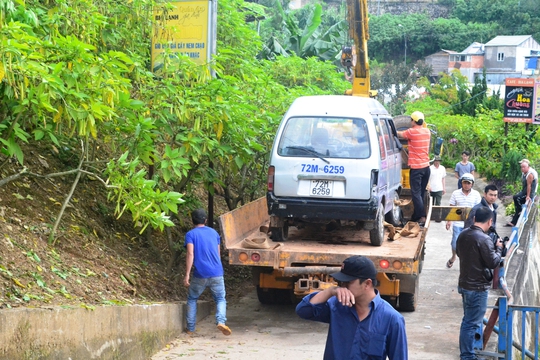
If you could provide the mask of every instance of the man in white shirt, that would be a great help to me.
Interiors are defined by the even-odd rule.
[[[441,160],[440,156],[435,156],[433,162],[433,163],[430,167],[430,178],[428,187],[429,187],[430,196],[435,200],[433,205],[440,206],[441,204],[442,196],[446,193],[445,186],[445,181],[446,171],[445,167],[441,165]]]
[[[476,205],[481,202],[481,197],[480,193],[472,188],[474,184],[474,178],[472,174],[468,173],[462,175],[461,180],[461,189],[455,190],[452,194],[448,205],[454,206],[467,207],[473,208]],[[446,228],[449,231],[451,223],[453,232],[451,244],[452,252],[452,256],[446,263],[447,268],[451,268],[457,256],[456,253],[456,245],[457,239],[464,227],[464,221],[454,221],[453,224],[451,221],[447,221]]]

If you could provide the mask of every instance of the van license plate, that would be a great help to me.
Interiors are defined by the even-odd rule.
[[[329,180],[311,180],[310,195],[311,196],[330,196],[330,198],[333,194],[333,181]]]

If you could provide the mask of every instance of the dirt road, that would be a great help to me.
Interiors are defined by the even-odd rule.
[[[322,359],[326,339],[327,325],[303,320],[296,316],[293,305],[275,306],[261,305],[257,300],[254,289],[246,289],[247,294],[241,301],[228,307],[228,324],[234,332],[231,336],[224,336],[215,328],[213,316],[209,316],[197,325],[197,330],[194,336],[183,335],[166,348],[154,356],[151,360],[196,359],[255,359],[259,360],[290,359],[299,360]],[[459,272],[459,259],[449,270],[445,265],[451,254],[450,245],[451,233],[445,230],[444,222],[438,223],[432,222],[428,234],[425,261],[420,280],[419,302],[416,311],[411,313],[403,313],[406,323],[410,360],[459,360],[458,336],[462,313],[461,297],[457,292],[457,283]],[[451,193],[456,187],[455,180],[448,175],[447,182],[447,193],[443,198],[443,204],[447,204]],[[482,194],[482,189],[478,183],[476,187]],[[500,218],[499,223],[504,224],[504,219]]]

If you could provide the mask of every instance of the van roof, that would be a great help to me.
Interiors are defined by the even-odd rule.
[[[316,96],[306,96],[297,98],[290,107],[287,114],[288,117],[297,116],[318,116],[341,117],[349,117],[353,114],[358,117],[366,117],[370,114],[381,114],[388,115],[388,112],[381,103],[374,99],[354,96],[338,95],[318,95]]]

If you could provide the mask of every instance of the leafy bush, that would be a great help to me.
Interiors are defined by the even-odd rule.
[[[450,106],[428,96],[417,101],[407,104],[408,113],[418,110],[424,112],[428,123],[436,125],[440,136],[445,139],[445,150],[443,154],[443,165],[453,167],[461,158],[461,152],[468,149],[471,153],[470,161],[475,164],[477,171],[489,180],[499,179],[509,182],[514,182],[519,174],[519,160],[524,157],[534,158],[540,149],[536,128],[529,130],[522,124],[508,124],[508,131],[506,136],[505,125],[502,112],[495,110],[487,110],[483,109],[474,117],[466,115],[450,115]]]

